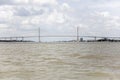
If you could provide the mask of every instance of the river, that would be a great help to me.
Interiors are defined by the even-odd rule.
[[[83,42],[79,43],[0,43],[0,80],[120,80],[120,43],[114,42],[113,43],[107,42],[94,42],[86,43]]]

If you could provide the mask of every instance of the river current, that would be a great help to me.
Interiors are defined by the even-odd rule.
[[[120,80],[120,43],[100,42],[96,43],[98,42],[82,43],[83,42],[79,43],[0,43],[0,80]]]

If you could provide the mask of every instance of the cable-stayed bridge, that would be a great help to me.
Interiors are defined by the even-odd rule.
[[[69,35],[43,35],[39,36],[20,36],[6,37],[0,37],[0,40],[8,41],[6,40],[13,41],[21,41],[21,42],[25,40],[27,38],[38,38],[38,41],[41,42],[41,38],[46,38],[44,37],[49,38],[76,38],[76,41],[79,42],[82,37],[82,39],[89,38],[90,38],[95,41],[98,39],[109,39],[120,40],[120,37],[110,37],[96,36],[83,36]]]
[[[0,41],[3,42],[15,42],[13,41],[18,42],[24,42],[26,38],[38,38],[38,42],[41,42],[41,38],[76,38],[76,40],[74,41],[78,42],[82,41],[87,38],[91,38],[93,42],[94,41],[97,41],[98,39],[105,40],[111,40],[109,39],[114,40],[115,40],[120,42],[120,37],[111,37],[97,36],[79,36],[79,27],[77,27],[76,34],[77,35],[41,35],[40,27],[38,30],[38,35],[36,36],[19,36],[5,37],[0,37]]]

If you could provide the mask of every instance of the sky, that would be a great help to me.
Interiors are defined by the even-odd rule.
[[[38,35],[38,29],[40,26],[41,30],[41,35],[76,35],[76,27],[79,27],[79,35],[82,36],[120,36],[120,0],[0,0],[0,36],[25,36],[30,35],[28,36]]]

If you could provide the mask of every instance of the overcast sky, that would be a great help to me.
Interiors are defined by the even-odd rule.
[[[29,35],[37,35],[37,30],[39,26],[41,29],[41,34],[45,35],[49,34],[64,34],[69,35],[67,34],[74,35],[75,35],[76,27],[79,26],[80,28],[80,33],[78,33],[82,36],[86,35],[107,36],[120,36],[120,0],[0,0],[0,36],[10,36]]]

